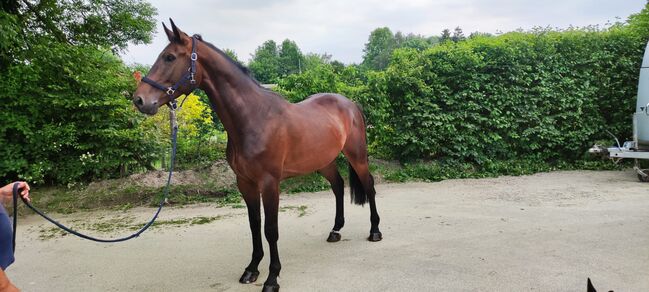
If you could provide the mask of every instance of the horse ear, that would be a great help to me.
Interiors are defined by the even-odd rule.
[[[183,37],[182,39],[182,33],[184,33],[180,31],[171,18],[169,19],[171,24],[175,41],[182,44],[184,41]]]
[[[166,26],[163,21],[162,23],[163,27],[167,36],[169,41],[171,42],[175,42],[174,35],[174,33],[166,27]]]
[[[587,283],[587,292],[597,292],[593,285],[592,284],[590,278],[588,278]]]
[[[140,83],[142,79],[142,75],[140,71],[134,71],[133,74],[134,79],[135,79],[137,84],[139,85],[139,83]]]

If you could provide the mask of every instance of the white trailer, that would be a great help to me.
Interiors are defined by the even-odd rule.
[[[644,53],[639,79],[636,107],[636,111],[633,115],[633,141],[626,141],[621,147],[616,137],[617,146],[604,149],[595,146],[589,150],[592,153],[597,153],[608,152],[609,156],[617,162],[625,158],[635,159],[635,164],[634,168],[638,175],[639,180],[645,182],[649,182],[649,170],[640,168],[639,159],[649,159],[649,42]]]

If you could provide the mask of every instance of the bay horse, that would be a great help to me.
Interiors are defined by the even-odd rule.
[[[354,103],[342,95],[327,93],[316,94],[297,104],[289,103],[280,95],[263,87],[249,75],[248,69],[234,61],[223,52],[204,40],[199,35],[189,36],[183,32],[171,21],[171,31],[163,24],[169,43],[159,55],[146,77],[142,79],[133,95],[133,103],[140,112],[150,115],[156,114],[160,106],[167,104],[197,88],[202,90],[208,95],[211,106],[224,126],[228,137],[226,155],[227,161],[236,175],[238,187],[247,206],[253,247],[252,258],[239,281],[245,284],[255,282],[259,274],[258,266],[264,254],[262,245],[260,203],[262,198],[265,217],[264,233],[269,244],[270,254],[269,274],[262,291],[279,291],[277,280],[281,267],[277,246],[278,234],[279,183],[284,179],[317,171],[327,179],[335,195],[336,207],[334,226],[327,239],[328,243],[341,240],[340,231],[344,224],[344,182],[337,168],[336,159],[341,150],[348,160],[351,200],[359,206],[369,202],[371,227],[369,241],[379,241],[383,238],[378,226],[380,219],[376,209],[374,181],[369,169],[364,116],[360,108]]]

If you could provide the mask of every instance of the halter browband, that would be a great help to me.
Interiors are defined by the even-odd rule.
[[[191,36],[192,44],[192,49],[190,57],[190,67],[188,68],[188,72],[183,75],[176,83],[171,86],[166,86],[159,83],[147,77],[146,76],[142,78],[142,81],[166,93],[171,99],[170,101],[174,100],[173,94],[174,95],[176,90],[183,85],[188,81],[192,85],[196,83],[195,77],[196,69],[196,63],[197,57],[195,41],[195,36]],[[192,92],[196,88],[192,88],[192,89],[188,94]]]

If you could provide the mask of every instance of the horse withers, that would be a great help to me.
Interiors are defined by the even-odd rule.
[[[251,283],[256,281],[259,274],[258,266],[264,254],[262,245],[260,208],[263,202],[265,218],[264,233],[269,244],[270,258],[269,274],[262,291],[279,291],[277,280],[281,267],[277,245],[278,237],[279,182],[284,179],[317,171],[329,181],[336,198],[336,209],[334,225],[326,241],[336,242],[341,239],[340,231],[344,224],[344,182],[337,168],[336,159],[341,151],[348,160],[350,191],[353,202],[359,205],[369,204],[371,228],[368,240],[377,242],[382,239],[375,199],[374,180],[369,170],[364,117],[359,107],[342,95],[326,93],[316,94],[299,103],[293,104],[288,102],[280,95],[264,88],[249,75],[248,69],[230,59],[227,55],[197,35],[191,37],[183,32],[171,21],[171,31],[163,24],[169,43],[158,56],[148,75],[139,84],[133,96],[133,102],[140,112],[151,115],[155,115],[160,107],[197,88],[203,90],[208,96],[213,109],[222,123],[228,135],[226,155],[229,164],[236,175],[238,187],[247,206],[253,246],[252,258],[240,279],[240,283]]]

